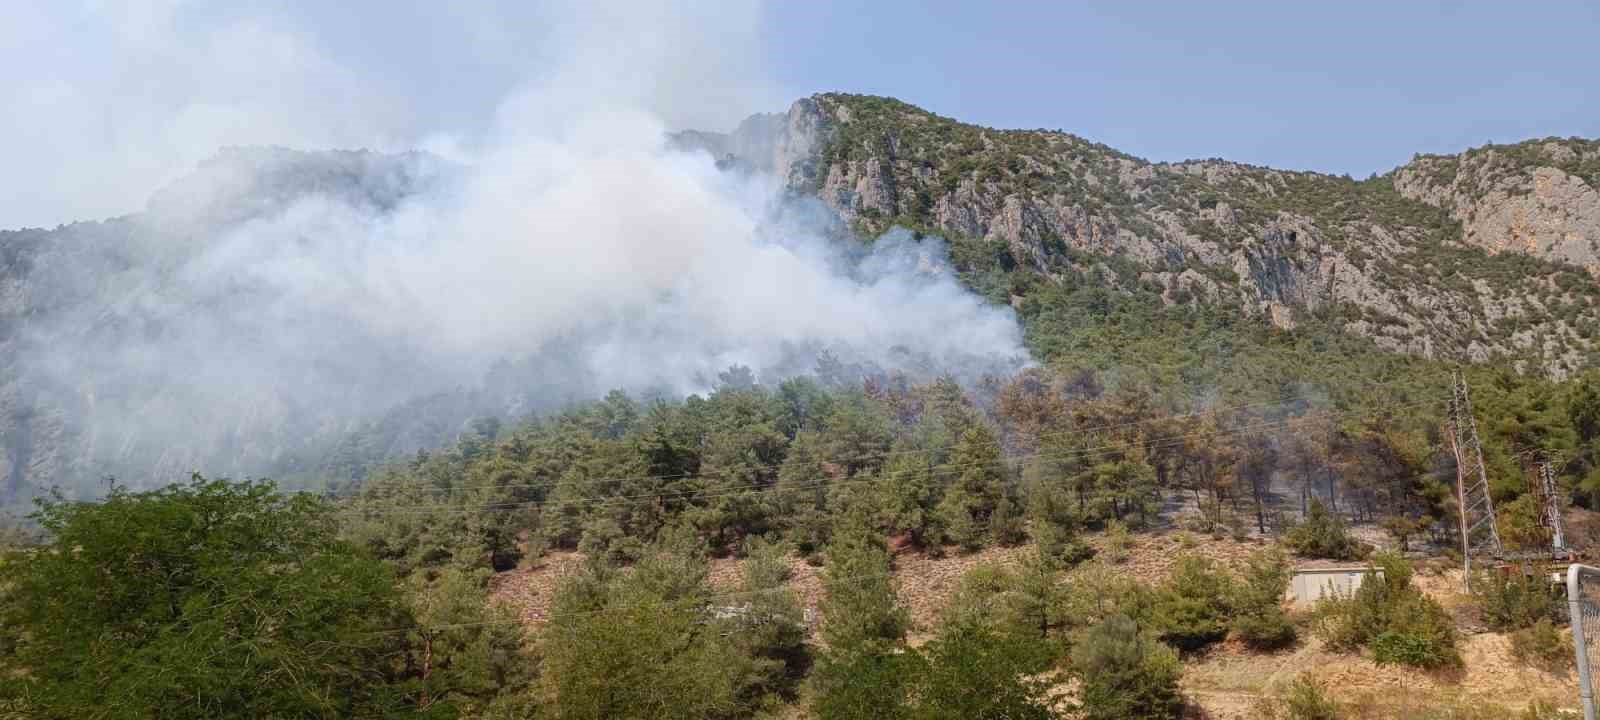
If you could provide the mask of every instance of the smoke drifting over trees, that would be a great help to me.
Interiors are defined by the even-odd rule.
[[[729,59],[665,43],[649,17],[670,15],[675,33],[695,17],[656,9],[622,20],[573,11],[556,59],[499,104],[490,129],[477,136],[429,143],[449,153],[302,152],[277,148],[227,149],[154,195],[143,213],[109,221],[3,235],[7,263],[0,267],[0,343],[14,353],[0,386],[0,417],[8,417],[3,469],[13,495],[24,485],[118,474],[125,481],[168,480],[195,469],[242,474],[303,471],[313,448],[368,422],[389,423],[379,454],[411,451],[450,436],[468,416],[529,412],[623,388],[640,394],[704,392],[732,364],[748,366],[763,380],[813,370],[824,351],[849,366],[974,378],[1026,363],[1014,315],[966,291],[949,271],[942,243],[894,231],[863,249],[821,208],[787,197],[761,177],[719,171],[711,157],[667,147],[668,118],[690,117],[687,84],[698,67],[727,68]],[[695,30],[706,37],[728,29],[725,22]]]

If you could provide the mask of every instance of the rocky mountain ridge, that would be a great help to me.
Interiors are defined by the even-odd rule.
[[[1023,307],[1050,286],[1093,286],[1175,307],[1225,308],[1283,328],[1333,325],[1393,351],[1446,359],[1498,361],[1559,377],[1596,364],[1600,335],[1600,285],[1594,273],[1596,143],[1574,140],[1496,146],[1455,156],[1423,156],[1390,174],[1364,181],[1209,160],[1154,164],[1056,130],[1003,131],[966,125],[887,98],[823,94],[798,101],[785,113],[752,116],[731,133],[684,132],[672,138],[680,146],[710,152],[728,170],[771,174],[792,193],[817,199],[860,235],[871,238],[893,226],[945,237],[965,283],[994,301]],[[255,272],[261,249],[287,243],[316,247],[319,222],[384,216],[414,194],[449,187],[453,169],[429,155],[244,148],[225,150],[190,176],[156,193],[143,214],[45,229],[0,231],[0,505],[12,504],[63,479],[171,480],[202,466],[212,473],[356,477],[371,462],[438,446],[485,413],[525,412],[545,358],[495,373],[477,390],[452,390],[404,360],[422,350],[390,336],[364,335],[360,322],[277,300],[269,276]],[[292,388],[250,396],[230,381],[234,373],[274,373],[283,361],[262,349],[298,348],[301,339],[343,343],[307,349],[328,358]],[[283,219],[306,201],[336,207],[303,227]],[[296,271],[295,252],[276,254],[271,271]]]
[[[1442,208],[1463,225],[1464,240],[1493,252],[1518,252],[1583,267],[1600,276],[1600,167],[1600,142],[1575,138],[1550,138],[1513,145],[1490,145],[1453,156],[1420,156],[1394,172],[1393,183],[1402,196]]]
[[[1600,239],[1596,142],[1543,141],[1471,151],[1455,159],[1429,156],[1367,181],[1209,160],[1154,164],[1060,131],[991,129],[964,124],[889,98],[825,93],[798,101],[785,113],[754,116],[728,134],[689,132],[675,136],[680,145],[707,150],[726,165],[775,174],[793,192],[814,195],[865,236],[896,225],[949,238],[970,277],[1019,267],[1057,283],[1069,273],[1089,273],[1127,292],[1157,292],[1166,304],[1221,303],[1289,329],[1309,317],[1325,317],[1389,350],[1475,362],[1497,360],[1558,377],[1595,363],[1600,341],[1600,270],[1594,250]]]

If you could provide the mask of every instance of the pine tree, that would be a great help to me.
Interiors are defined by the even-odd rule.
[[[823,580],[824,589],[822,638],[826,646],[811,676],[814,712],[820,717],[841,720],[907,717],[914,681],[921,671],[921,656],[904,645],[910,615],[898,602],[890,573],[890,559],[881,539],[858,522],[842,528],[829,545]]]
[[[990,532],[991,516],[1005,494],[1006,470],[1000,458],[1000,448],[992,432],[985,424],[975,424],[964,433],[952,451],[947,472],[955,478],[939,505],[938,514],[951,540],[969,550],[977,549],[993,538]]]
[[[820,439],[813,431],[801,431],[789,446],[787,455],[779,471],[774,500],[776,512],[788,536],[802,553],[812,553],[826,544],[831,533],[832,519],[828,512],[828,493],[831,477],[823,462],[819,448]]]
[[[1177,686],[1180,670],[1177,653],[1141,632],[1136,623],[1124,615],[1113,615],[1089,630],[1073,652],[1073,671],[1081,681],[1080,708],[1084,720],[1171,720],[1180,716],[1182,705]]]
[[[821,635],[831,652],[885,652],[902,644],[909,623],[909,614],[899,603],[891,573],[890,557],[881,537],[865,526],[853,524],[837,533],[828,546],[823,577],[825,595],[821,608],[823,619]]]

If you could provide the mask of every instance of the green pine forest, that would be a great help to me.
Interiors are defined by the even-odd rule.
[[[273,481],[196,475],[154,492],[113,488],[101,502],[48,500],[6,532],[0,567],[0,716],[16,718],[1177,718],[1185,708],[1178,685],[1185,659],[1231,637],[1265,653],[1315,637],[1382,662],[1441,669],[1462,664],[1457,627],[1410,582],[1417,556],[1449,556],[1455,546],[1454,460],[1445,437],[1453,364],[1388,352],[1337,328],[1337,311],[1285,331],[1221,305],[1163,303],[1156,292],[1078,272],[1050,279],[1004,260],[1002,247],[953,237],[952,260],[972,289],[1000,303],[1013,297],[1037,366],[967,388],[948,378],[861,372],[823,354],[810,375],[774,380],[731,366],[707,395],[640,399],[621,392],[534,418],[474,420],[449,446],[407,458],[372,457],[356,432],[309,476]],[[1503,539],[1513,548],[1538,549],[1546,541],[1524,479],[1527,458],[1551,458],[1575,518],[1600,504],[1600,372],[1590,367],[1559,383],[1498,364],[1465,365]],[[1243,572],[1185,556],[1167,582],[1150,586],[1125,577],[1084,538],[1173,531],[1263,540]],[[1025,547],[1022,563],[981,566],[964,576],[936,625],[916,640],[890,570],[905,553],[955,557],[996,546]],[[1291,618],[1279,602],[1297,557],[1372,562],[1385,576],[1303,618]],[[548,616],[531,623],[489,598],[498,575],[537,568],[551,552],[582,552],[582,567],[559,582]],[[1481,601],[1504,631],[1524,633],[1533,653],[1559,615],[1546,588],[1486,580]],[[821,568],[824,594],[814,618],[788,584],[794,561]],[[1335,717],[1305,710],[1338,706],[1308,680],[1283,699],[1282,717]],[[711,559],[744,558],[737,590],[713,588]],[[1377,528],[1394,542],[1376,549],[1352,532]]]

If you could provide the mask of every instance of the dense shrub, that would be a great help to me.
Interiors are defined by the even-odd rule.
[[[824,619],[820,634],[827,647],[809,678],[813,707],[819,716],[833,718],[905,717],[914,680],[921,672],[921,657],[903,644],[910,615],[898,602],[891,573],[891,558],[880,536],[857,521],[848,521],[837,533],[827,548],[823,582],[825,594],[820,608]]]
[[[1127,561],[1132,544],[1132,540],[1126,525],[1120,521],[1112,520],[1106,524],[1106,559],[1113,563],[1121,563]]]
[[[1481,606],[1483,620],[1491,629],[1503,632],[1531,627],[1542,620],[1556,620],[1562,618],[1564,595],[1556,587],[1536,573],[1490,571],[1479,573],[1472,583],[1473,596]]]
[[[923,649],[925,661],[917,665],[921,672],[915,679],[915,707],[911,715],[920,720],[965,720],[969,718],[1005,718],[1009,720],[1046,720],[1055,716],[1049,706],[1048,692],[1050,683],[1036,676],[1048,663],[1047,646],[1039,639],[1000,632],[988,624],[967,618],[943,623],[936,638]]]
[[[0,558],[0,667],[0,716],[40,718],[113,717],[420,717],[423,697],[437,714],[484,706],[521,679],[495,673],[524,664],[515,635],[494,631],[500,618],[485,619],[478,584],[459,572],[408,598],[390,569],[336,534],[328,504],[309,495],[282,495],[269,483],[208,480],[196,474],[190,482],[136,494],[116,486],[101,503],[45,501],[34,516],[51,540],[38,551]]]
[[[1075,648],[1072,655],[1072,670],[1081,682],[1080,701],[1083,720],[1164,720],[1178,717],[1183,706],[1177,687],[1180,669],[1177,653],[1138,629],[1137,624],[1125,615],[1113,615],[1089,630]]]
[[[1280,608],[1278,611],[1258,614],[1241,614],[1234,619],[1232,628],[1239,638],[1254,649],[1269,650],[1285,647],[1293,643],[1297,636],[1297,630],[1286,614]]]
[[[1305,521],[1290,529],[1283,540],[1296,554],[1304,557],[1340,560],[1354,560],[1366,558],[1369,549],[1349,535],[1342,519],[1334,513],[1329,512],[1320,500],[1312,499]]]
[[[1518,630],[1510,635],[1513,654],[1519,660],[1539,667],[1551,672],[1564,672],[1576,662],[1572,642],[1563,635],[1551,620],[1546,618],[1538,621],[1532,626]]]
[[[809,705],[817,717],[838,720],[893,720],[910,717],[910,703],[914,679],[921,671],[922,658],[913,651],[899,654],[859,653],[825,657],[812,672],[809,679],[816,692]]]
[[[1332,648],[1346,651],[1370,646],[1376,661],[1427,667],[1459,666],[1461,661],[1457,646],[1457,632],[1452,619],[1439,604],[1419,591],[1411,584],[1412,570],[1410,565],[1397,555],[1386,553],[1378,557],[1361,586],[1352,595],[1327,598],[1317,608],[1318,631]]]
[[[1224,638],[1228,631],[1234,593],[1231,577],[1204,558],[1190,555],[1180,558],[1170,578],[1158,591],[1152,613],[1152,626],[1162,641],[1184,651],[1192,651]]]
[[[574,719],[628,717],[681,718],[725,717],[751,713],[767,702],[763,695],[781,662],[770,658],[767,649],[741,635],[752,607],[725,607],[721,613],[707,612],[711,592],[704,558],[656,545],[632,568],[620,571],[594,559],[557,589],[550,619],[540,633],[540,698],[555,717]]]
[[[1339,720],[1345,716],[1338,703],[1329,698],[1324,687],[1309,675],[1300,675],[1279,696],[1267,700],[1257,707],[1257,716],[1262,720]]]

